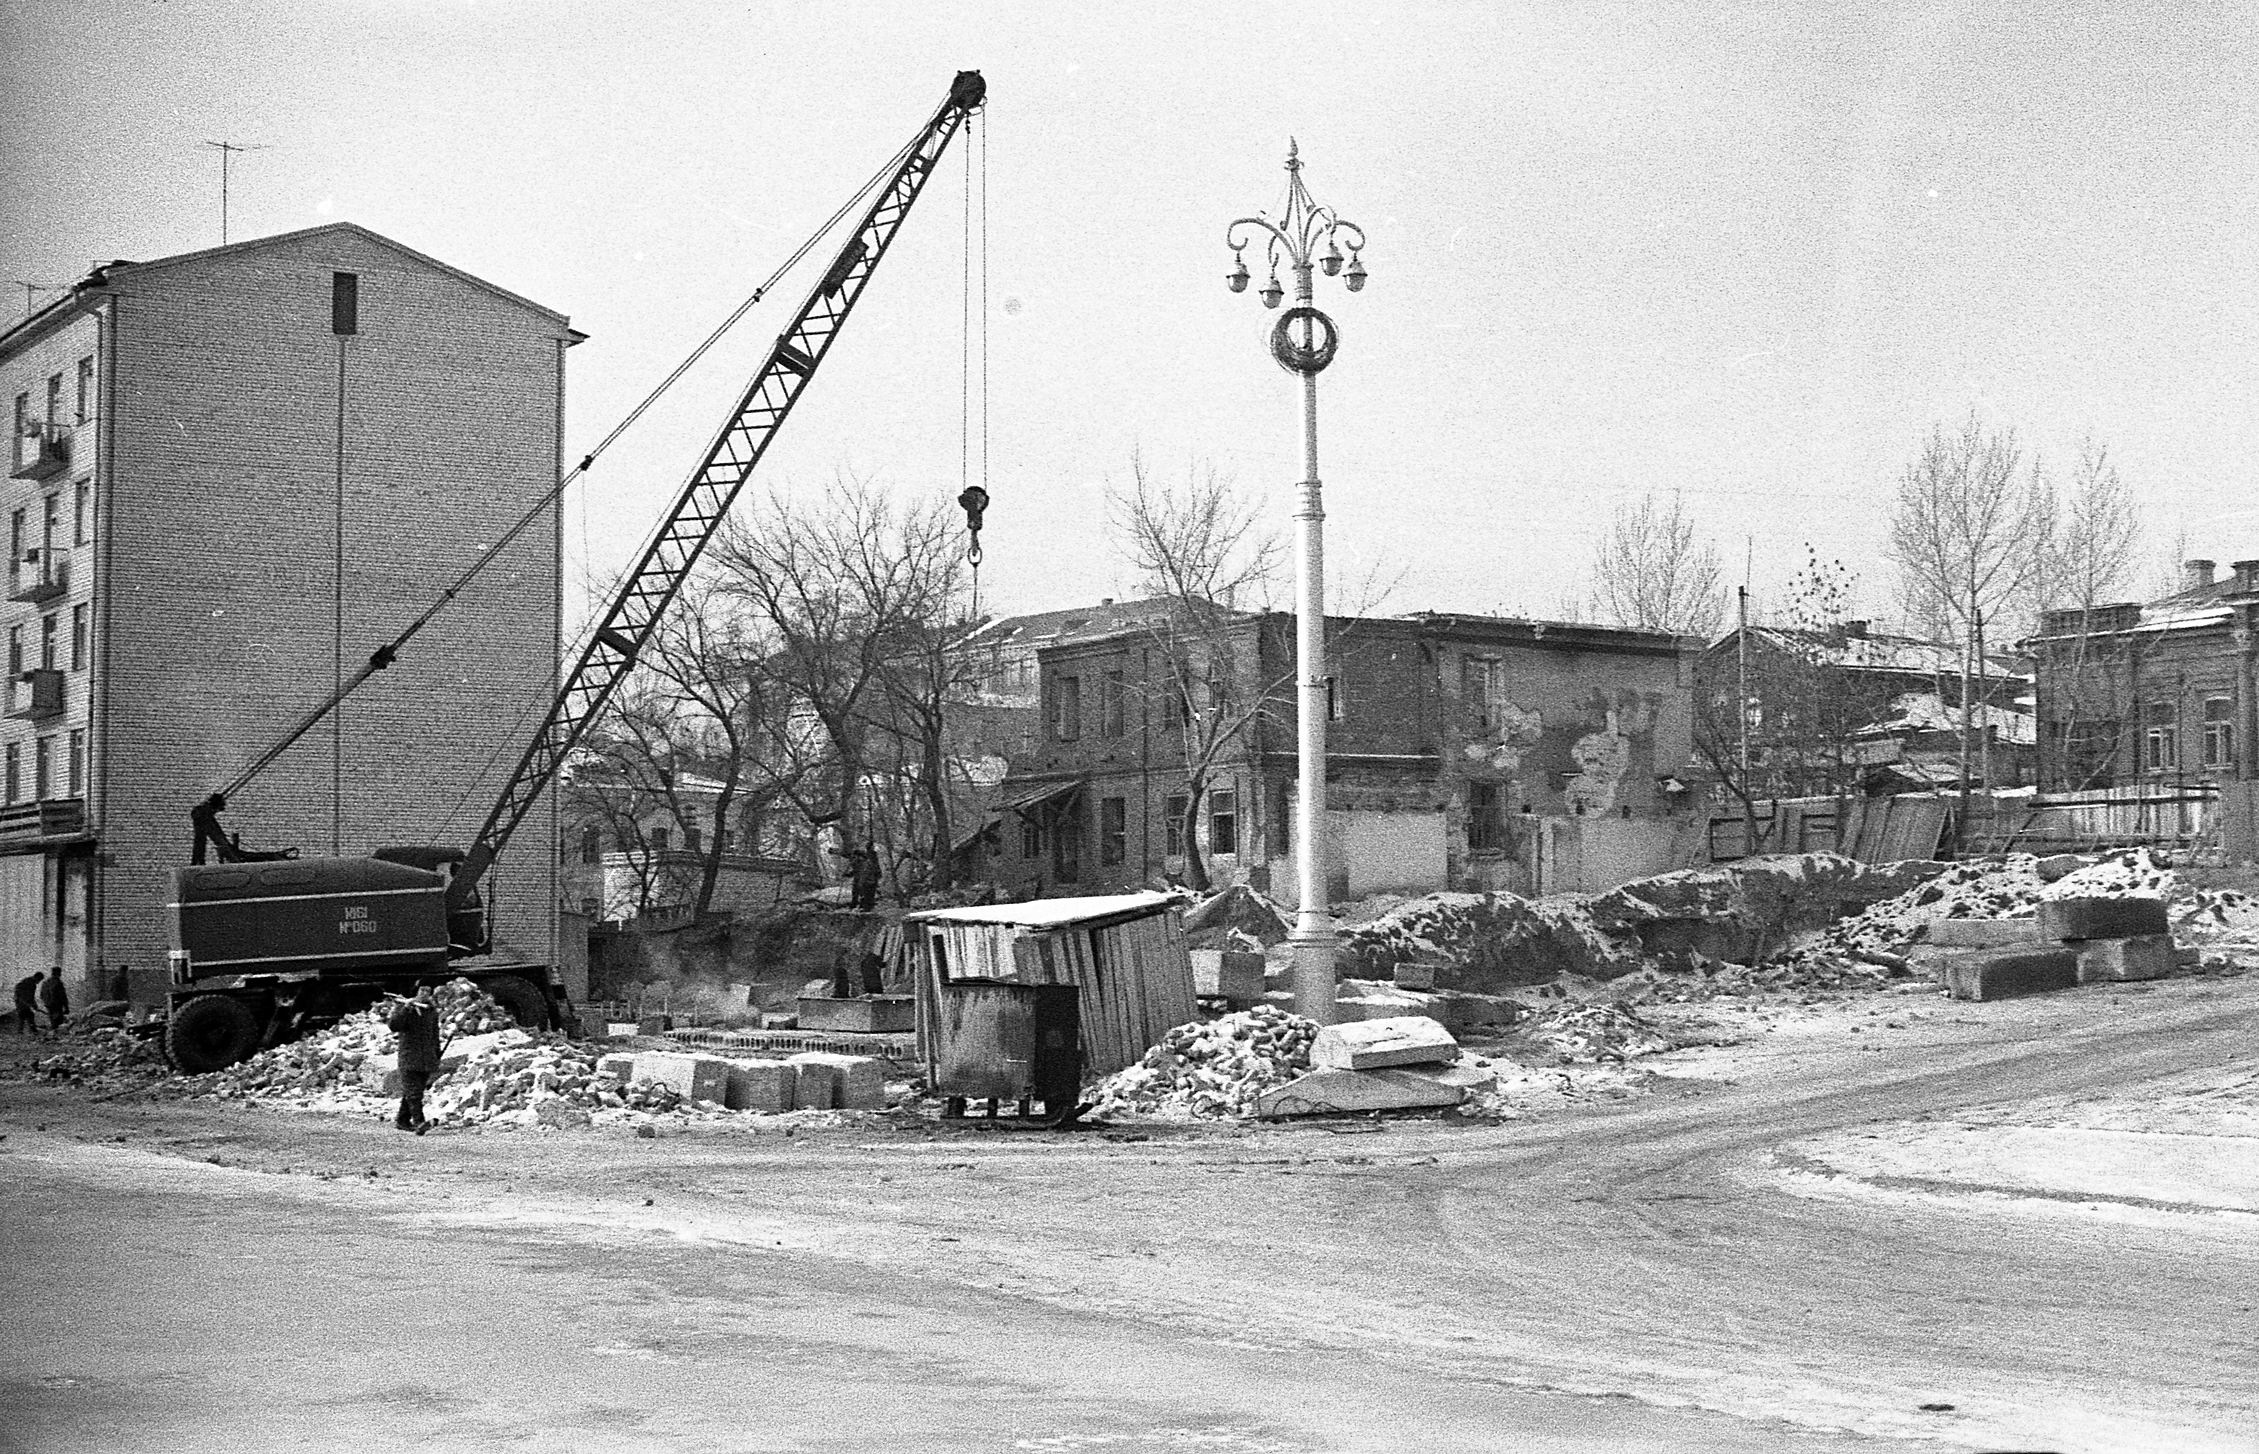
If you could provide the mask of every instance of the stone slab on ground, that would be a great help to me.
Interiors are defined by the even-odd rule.
[[[2079,955],[2070,949],[1991,952],[1948,964],[1944,978],[1949,996],[1963,1000],[1988,1000],[2074,988],[2079,982]]]
[[[636,1079],[653,1081],[670,1087],[689,1098],[723,1103],[727,1093],[729,1062],[716,1057],[653,1051],[640,1053],[635,1057]]]
[[[1193,978],[1194,995],[1202,997],[1223,998],[1237,1006],[1251,1004],[1262,997],[1265,987],[1265,958],[1260,952],[1208,949],[1196,949],[1189,952]]]
[[[2177,962],[2177,949],[2170,933],[2110,939],[2092,939],[2076,944],[2079,983],[2118,982],[2165,978],[2174,972]]]
[[[1446,1064],[1459,1059],[1458,1042],[1440,1022],[1421,1013],[1321,1026],[1310,1051],[1312,1067],[1358,1071],[1405,1065]]]
[[[915,1030],[915,998],[908,995],[881,995],[839,999],[827,997],[801,997],[797,1002],[796,1028],[807,1031],[858,1033],[903,1033]]]
[[[1359,1071],[1336,1068],[1317,1069],[1261,1095],[1255,1112],[1262,1117],[1351,1113],[1398,1109],[1440,1108],[1461,1104],[1468,1094],[1493,1080],[1493,1073],[1468,1065],[1391,1067]]]
[[[629,1054],[609,1054],[597,1059],[595,1069],[598,1074],[609,1074],[620,1080],[623,1085],[634,1083],[636,1056]]]
[[[885,1065],[877,1058],[824,1052],[805,1052],[788,1058],[796,1073],[794,1109],[876,1110],[884,1105]]]
[[[1436,986],[1436,967],[1431,963],[1404,961],[1394,966],[1392,973],[1393,983],[1399,989],[1415,991],[1432,992]]]
[[[2161,899],[2129,897],[2075,897],[2041,902],[2037,919],[2041,938],[2061,941],[2144,937],[2169,932],[2166,903]]]
[[[1928,926],[1928,943],[1941,948],[1983,949],[2038,942],[2042,939],[2037,918],[2003,919],[1938,919]]]
[[[797,1090],[798,1068],[787,1061],[730,1061],[724,1103],[728,1109],[774,1114],[794,1109]]]

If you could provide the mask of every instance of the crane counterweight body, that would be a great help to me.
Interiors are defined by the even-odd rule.
[[[953,136],[986,99],[979,72],[959,72],[943,105],[894,158],[868,207],[740,397],[574,660],[495,803],[467,848],[399,848],[355,858],[300,859],[248,853],[216,821],[228,798],[333,710],[361,681],[391,665],[399,649],[461,586],[461,582],[229,784],[196,805],[196,863],[177,872],[167,1050],[184,1070],[216,1069],[290,1035],[366,1005],[387,988],[463,972],[484,985],[524,1023],[546,1023],[567,1012],[562,981],[552,966],[459,964],[493,951],[481,885],[501,852],[625,678],[832,345]],[[222,862],[203,862],[209,846]]]

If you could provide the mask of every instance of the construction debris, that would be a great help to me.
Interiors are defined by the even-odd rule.
[[[1310,1067],[1310,1047],[1320,1028],[1313,1022],[1266,1004],[1210,1021],[1176,1026],[1137,1063],[1103,1080],[1085,1094],[1092,1107],[1086,1115],[1142,1117],[1165,1120],[1215,1119],[1253,1115],[1262,1092],[1292,1080]]]

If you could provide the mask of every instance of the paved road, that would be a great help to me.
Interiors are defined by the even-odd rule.
[[[524,1134],[403,1139],[374,1126],[201,1105],[87,1105],[35,1088],[0,1087],[6,1303],[30,1313],[0,1325],[0,1423],[28,1449],[265,1449],[348,1436],[371,1448],[844,1449],[1857,1449],[1928,1438],[1961,1449],[2259,1449],[2259,1237],[2250,1218],[2115,1215],[2080,1206],[1791,1193],[1797,1137],[2089,1086],[2117,1087],[2248,1053],[2251,984],[2188,981],[2154,994],[2005,1005],[1872,1051],[1795,1043],[1737,1084],[1541,1122],[1481,1129],[1401,1122],[1369,1135],[1306,1127],[1136,1141],[965,1131],[640,1140]]]

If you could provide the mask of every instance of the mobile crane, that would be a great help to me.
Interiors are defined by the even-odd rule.
[[[568,1011],[561,978],[552,966],[455,963],[492,953],[492,935],[480,887],[497,857],[624,679],[827,351],[955,133],[986,100],[980,73],[958,72],[943,105],[900,152],[870,206],[769,354],[586,642],[503,790],[467,849],[427,846],[378,848],[365,857],[303,858],[247,851],[218,824],[228,799],[377,671],[463,586],[461,581],[240,774],[191,810],[197,840],[191,865],[177,870],[164,1049],[177,1068],[193,1073],[214,1070],[370,1005],[382,994],[462,973],[480,984],[522,1024],[550,1024]]]

